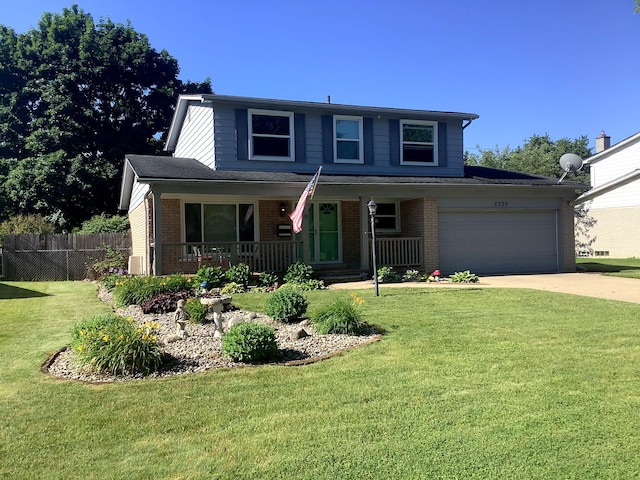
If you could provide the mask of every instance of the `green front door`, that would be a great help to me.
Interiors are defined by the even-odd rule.
[[[337,203],[324,203],[318,202],[310,204],[308,213],[309,229],[309,245],[310,261],[313,263],[327,263],[340,261],[340,239],[339,216],[339,207]]]

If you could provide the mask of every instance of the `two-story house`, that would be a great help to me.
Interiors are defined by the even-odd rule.
[[[640,257],[640,132],[614,145],[610,145],[610,137],[603,132],[596,140],[596,154],[585,160],[585,165],[590,166],[591,189],[577,199],[576,205],[587,204],[588,214],[593,219],[593,224],[585,233],[585,243],[590,243],[590,255],[619,258]]]
[[[371,275],[370,224],[367,203],[373,198],[377,205],[376,226],[378,266],[389,265],[402,269],[415,268],[428,273],[439,268],[444,275],[468,269],[477,274],[498,273],[565,272],[575,271],[573,202],[581,185],[571,181],[560,184],[554,179],[463,164],[463,133],[477,114],[330,104],[202,94],[180,96],[164,148],[173,156],[126,155],[119,208],[129,212],[133,244],[132,270],[142,273],[194,272],[203,263],[248,263],[254,271],[282,271],[297,259],[312,264],[318,272],[329,271]],[[307,206],[301,233],[293,234],[288,214],[295,208],[298,197],[320,165],[323,169],[312,200]]]

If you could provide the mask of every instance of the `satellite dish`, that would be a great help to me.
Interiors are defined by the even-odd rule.
[[[559,178],[558,184],[562,182],[568,173],[574,173],[580,170],[583,165],[583,161],[581,157],[575,154],[571,153],[567,153],[560,156],[559,163],[564,172],[560,179]]]

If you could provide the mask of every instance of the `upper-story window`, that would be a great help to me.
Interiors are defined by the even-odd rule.
[[[293,113],[289,112],[262,110],[249,110],[249,126],[250,158],[253,159],[294,161],[294,128]]]
[[[337,163],[363,163],[363,128],[362,117],[346,116],[334,116],[334,161]]]
[[[402,144],[401,153],[401,164],[420,165],[438,165],[437,146],[437,122],[422,121],[414,120],[404,120],[400,122]]]

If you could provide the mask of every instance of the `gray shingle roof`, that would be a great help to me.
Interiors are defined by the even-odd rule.
[[[241,182],[290,183],[294,182],[307,183],[315,170],[305,173],[246,171],[213,170],[195,159],[164,156],[136,155],[129,155],[125,158],[141,181],[182,181]],[[492,185],[517,185],[546,186],[556,185],[558,179],[478,166],[465,166],[463,177],[396,176],[388,175],[348,175],[322,174],[322,184],[344,185],[361,184],[359,185],[392,184],[400,185],[407,184]],[[565,181],[562,186],[585,189],[589,187],[577,182]]]

